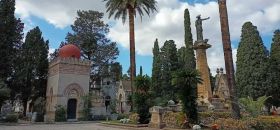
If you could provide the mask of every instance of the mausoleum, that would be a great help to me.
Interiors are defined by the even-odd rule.
[[[48,75],[47,90],[46,94],[47,98],[46,109],[46,120],[51,122],[55,120],[55,114],[56,106],[62,106],[66,108],[67,114],[67,120],[76,120],[83,115],[81,115],[83,104],[81,97],[89,93],[89,89],[90,67],[90,61],[80,59],[81,55],[80,50],[76,45],[72,44],[68,44],[59,49],[58,57],[53,60],[49,63],[49,70]]]

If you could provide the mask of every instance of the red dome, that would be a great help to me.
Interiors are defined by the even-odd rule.
[[[80,59],[81,54],[80,51],[80,50],[76,45],[72,44],[69,44],[65,45],[59,49],[59,57],[66,58],[72,57]]]

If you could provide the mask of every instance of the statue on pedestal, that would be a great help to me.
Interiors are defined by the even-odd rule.
[[[210,17],[202,19],[201,20],[201,15],[199,15],[196,17],[197,19],[195,23],[197,35],[197,41],[203,41],[204,39],[203,38],[203,34],[202,21],[210,19]]]
[[[208,106],[212,103],[208,100],[211,100],[212,96],[211,86],[209,70],[208,69],[208,65],[207,61],[206,50],[212,46],[206,42],[208,42],[208,39],[204,39],[203,36],[203,32],[202,21],[210,19],[210,17],[201,19],[201,15],[198,15],[195,23],[197,36],[197,39],[194,44],[193,49],[197,50],[196,51],[196,66],[197,70],[201,73],[201,77],[203,81],[202,83],[197,85],[198,102],[200,102],[201,108],[200,106],[199,111],[204,111],[208,109]]]

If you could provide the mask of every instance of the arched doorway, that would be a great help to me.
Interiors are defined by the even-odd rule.
[[[75,99],[69,99],[67,105],[67,119],[76,119],[76,115],[77,105],[77,100]]]
[[[105,99],[105,101],[106,113],[109,105],[110,105],[111,97],[110,96],[106,96]]]

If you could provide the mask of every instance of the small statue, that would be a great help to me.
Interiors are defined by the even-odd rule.
[[[197,41],[203,41],[204,39],[203,38],[203,34],[202,21],[210,19],[210,17],[202,19],[201,20],[201,15],[199,15],[195,18],[197,18],[195,25],[196,26],[197,36]]]

